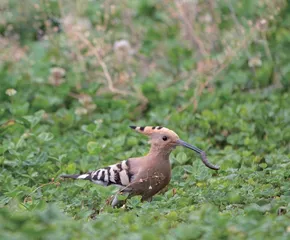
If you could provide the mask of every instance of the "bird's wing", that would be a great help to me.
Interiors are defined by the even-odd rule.
[[[133,178],[133,173],[130,169],[130,159],[128,160],[124,160],[119,163],[111,165],[107,167],[99,169],[98,170],[82,174],[67,175],[63,175],[62,177],[67,178],[89,180],[97,184],[105,186],[112,185],[116,185],[122,187],[127,187],[131,182]]]

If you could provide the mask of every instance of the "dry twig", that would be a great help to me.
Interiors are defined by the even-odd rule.
[[[75,33],[76,36],[89,48],[97,59],[102,68],[104,74],[107,81],[109,90],[114,93],[116,93],[122,95],[133,95],[132,93],[122,90],[115,88],[113,82],[112,78],[109,72],[106,64],[101,57],[99,53],[97,48],[86,38],[81,34],[79,33]]]

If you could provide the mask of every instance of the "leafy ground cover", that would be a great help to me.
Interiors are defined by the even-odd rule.
[[[20,6],[18,1],[9,0],[2,4],[0,18],[0,166],[0,239],[246,239],[290,239],[289,213],[290,207],[290,107],[289,77],[290,9],[286,1],[125,1],[30,1]],[[133,125],[160,125],[173,129],[185,140],[206,151],[210,161],[222,167],[218,172],[207,169],[193,152],[178,148],[170,155],[173,170],[171,184],[150,203],[140,203],[138,196],[129,200],[125,208],[114,209],[107,205],[107,200],[115,191],[114,187],[103,188],[84,181],[63,181],[58,177],[64,173],[86,172],[134,156],[145,155],[148,149],[147,139],[132,131],[128,126]]]

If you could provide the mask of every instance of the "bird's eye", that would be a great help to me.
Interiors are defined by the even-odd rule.
[[[167,136],[163,136],[162,139],[165,141],[167,141],[168,137]]]

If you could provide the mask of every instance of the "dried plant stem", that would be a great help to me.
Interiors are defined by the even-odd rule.
[[[192,39],[193,44],[196,45],[199,51],[203,58],[204,57],[208,55],[208,54],[201,39],[198,38],[194,32],[194,31],[190,22],[187,17],[182,4],[180,1],[175,1],[176,6],[179,13],[181,19],[184,23]]]
[[[266,33],[262,31],[261,33],[263,40],[262,42],[267,56],[270,61],[273,62],[273,58],[269,47],[266,35]]]
[[[103,60],[99,53],[97,48],[86,38],[81,34],[79,33],[74,33],[92,52],[97,59],[99,63],[102,68],[103,72],[105,76],[106,82],[107,80],[108,89],[113,93],[119,94],[125,96],[133,96],[138,98],[141,102],[140,110],[142,110],[146,109],[147,106],[149,101],[148,100],[142,93],[140,90],[136,89],[135,88],[136,92],[134,93],[118,89],[114,86],[112,78],[108,70],[108,68],[106,64]]]
[[[72,34],[76,36],[80,41],[83,44],[91,51],[96,58],[101,67],[106,80],[107,86],[110,92],[124,96],[131,96],[135,97],[140,100],[141,104],[139,108],[142,110],[146,109],[147,106],[149,101],[148,100],[139,89],[138,92],[135,88],[135,92],[122,90],[115,87],[114,84],[112,77],[108,69],[107,65],[103,59],[97,48],[80,32],[73,32]],[[62,19],[65,15],[63,9],[63,4],[62,0],[58,0],[59,7],[62,17]],[[77,53],[80,59],[84,59],[84,57],[80,54],[79,50]]]
[[[112,78],[108,70],[106,63],[104,62],[95,46],[86,38],[81,34],[79,33],[74,33],[91,51],[92,49],[92,52],[97,59],[99,63],[102,68],[104,74],[107,81],[108,87],[111,92],[116,93],[122,95],[133,95],[132,93],[115,88],[113,82]]]
[[[240,51],[248,46],[248,44],[252,39],[253,34],[252,31],[250,31],[247,38],[244,38],[242,43],[240,44],[238,48],[235,49],[235,51],[232,51],[231,54],[227,55],[222,64],[220,64],[219,68],[216,69],[216,71],[213,70],[214,73],[210,76],[207,79],[204,83],[200,83],[198,86],[197,90],[197,94],[192,96],[190,100],[189,99],[189,103],[183,106],[178,109],[178,112],[181,112],[187,109],[190,105],[194,104],[194,110],[198,109],[197,108],[198,103],[197,99],[202,95],[203,91],[208,84],[214,79],[225,69],[229,66],[232,61]],[[203,76],[197,76],[197,79],[199,79]]]

